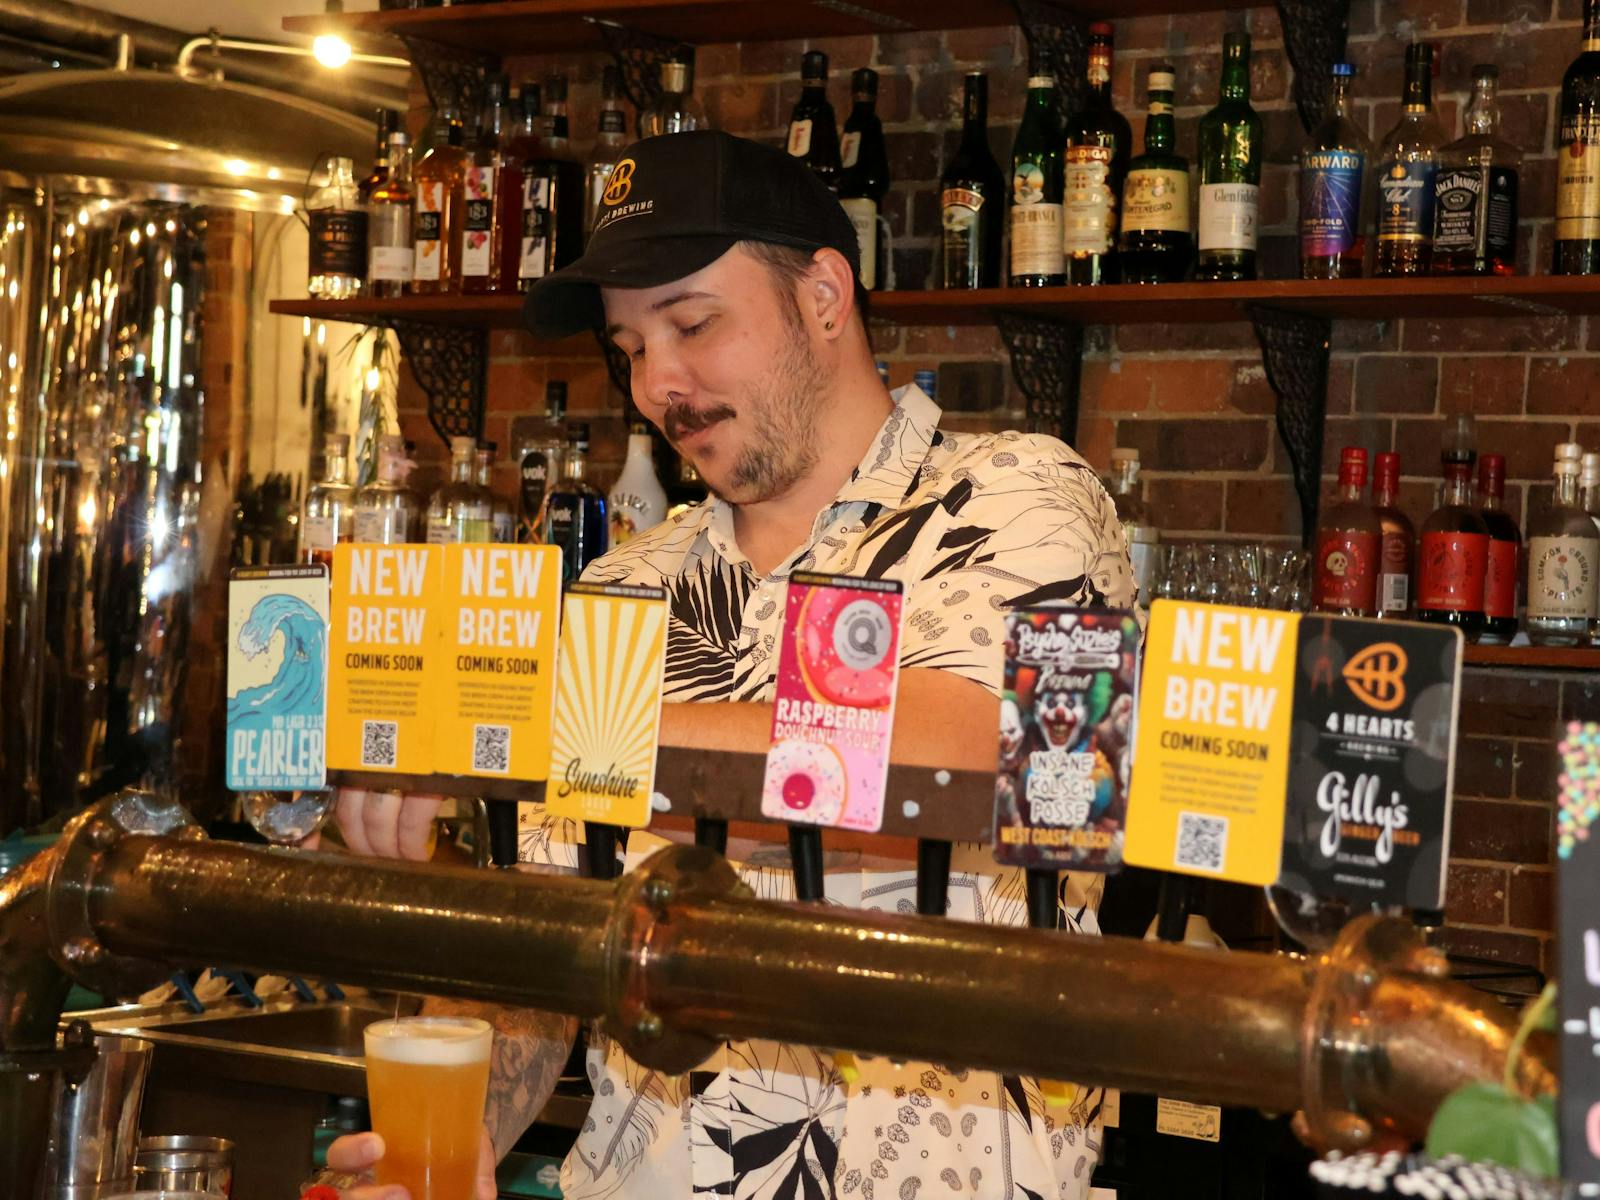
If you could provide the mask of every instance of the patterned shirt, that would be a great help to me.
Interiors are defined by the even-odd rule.
[[[768,576],[759,576],[736,545],[731,507],[718,500],[699,505],[641,535],[590,565],[586,579],[663,587],[671,601],[665,692],[668,701],[771,701],[786,579],[797,570],[901,580],[907,590],[901,666],[950,670],[1000,692],[1004,612],[1037,603],[1132,605],[1133,584],[1121,526],[1095,471],[1055,438],[1011,432],[977,435],[941,433],[939,408],[920,389],[906,387],[852,477],[816,519],[810,540]],[[688,1076],[670,1077],[638,1065],[611,1040],[592,1034],[587,1067],[596,1098],[560,1179],[568,1200],[731,1197],[735,1200],[909,1200],[969,1195],[1009,1200],[1084,1200],[1099,1150],[1102,1090],[1081,1088],[1068,1106],[1044,1106],[1035,1079],[861,1058],[858,1078],[846,1084],[827,1051],[757,1040],[731,1043]],[[950,878],[949,917],[1011,925],[1027,923],[1022,873],[999,868],[981,846],[956,846]],[[826,864],[825,894],[829,904],[906,913],[915,912],[915,874],[900,860],[830,850]],[[794,898],[787,847],[735,842],[728,849],[745,881],[763,898]],[[569,823],[535,815],[522,829],[523,860],[575,869],[577,830]],[[1096,933],[1101,876],[1067,874],[1061,891],[1065,924],[1072,931]],[[629,869],[666,843],[647,831],[635,831],[628,840]]]

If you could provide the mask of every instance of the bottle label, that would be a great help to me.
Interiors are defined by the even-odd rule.
[[[1188,172],[1162,168],[1131,170],[1125,180],[1123,232],[1144,231],[1164,231],[1186,233],[1190,231],[1189,178]]]
[[[1531,536],[1528,546],[1529,571],[1527,595],[1527,614],[1529,618],[1587,618],[1596,614],[1596,568],[1600,555],[1600,541],[1591,538],[1564,536]]]
[[[374,246],[369,249],[368,279],[372,281],[410,282],[413,277],[413,249],[409,246]]]
[[[314,276],[343,276],[359,278],[364,276],[369,214],[362,210],[318,209],[308,212],[309,237],[309,275]]]
[[[1378,225],[1378,240],[1387,243],[1422,243],[1430,240],[1434,226],[1435,185],[1437,170],[1436,163],[1391,161],[1384,164],[1379,183],[1380,209]]]
[[[1384,615],[1403,614],[1409,610],[1411,597],[1412,545],[1410,537],[1400,530],[1386,530],[1382,538],[1379,586],[1379,612]]]
[[[944,282],[947,287],[976,287],[980,285],[983,267],[979,239],[980,232],[979,211],[985,201],[982,194],[967,188],[946,188],[941,193],[944,263]]]
[[[854,227],[858,243],[860,266],[859,280],[863,288],[870,291],[877,287],[876,270],[878,226],[878,210],[876,201],[866,197],[840,199],[840,204]]]
[[[1353,251],[1360,231],[1360,209],[1364,154],[1355,151],[1333,149],[1307,152],[1303,158],[1299,178],[1300,214],[1300,253],[1303,258],[1333,258]]]
[[[1251,183],[1230,183],[1201,184],[1199,199],[1198,249],[1202,253],[1209,251],[1254,251],[1257,246],[1257,222],[1260,187]]]
[[[1492,538],[1489,543],[1485,592],[1485,613],[1488,618],[1506,618],[1515,617],[1518,546],[1516,542]]]
[[[1483,608],[1489,537],[1485,534],[1460,532],[1427,532],[1421,537],[1418,605],[1420,609],[1465,612],[1482,612]]]
[[[1377,611],[1377,571],[1381,546],[1381,536],[1378,532],[1328,529],[1319,531],[1315,563],[1314,605],[1323,610]]]
[[[1487,208],[1487,226],[1485,243],[1488,253],[1510,263],[1515,262],[1515,244],[1518,204],[1518,173],[1510,169],[1496,168],[1490,176],[1490,192]]]
[[[609,525],[609,546],[615,547],[631,539],[657,522],[651,522],[650,505],[647,500],[634,494],[613,490],[608,497]]]
[[[1556,241],[1600,239],[1600,121],[1571,117],[1563,120],[1557,164],[1557,184],[1555,232]]]
[[[415,232],[414,279],[434,282],[441,279],[442,243],[441,239],[442,219],[445,201],[443,183],[438,181],[420,181],[417,186]]]
[[[549,202],[551,181],[548,175],[528,174],[525,179],[519,279],[541,279],[548,271],[548,249],[550,222]]]
[[[791,121],[788,134],[787,151],[793,157],[804,158],[809,152],[811,146],[813,122],[810,118]]]
[[[1095,145],[1068,146],[1065,153],[1063,218],[1065,253],[1075,255],[1105,254],[1111,250],[1117,226],[1116,200],[1109,185],[1113,151],[1111,147]]]
[[[1010,273],[1013,277],[1036,276],[1061,276],[1064,272],[1062,225],[1062,206],[1057,204],[1037,203],[1014,206],[1010,212]]]
[[[520,517],[524,532],[522,540],[529,542],[540,540],[549,488],[550,463],[546,454],[541,451],[528,451],[521,460],[519,489]]]
[[[1485,186],[1484,170],[1480,168],[1451,170],[1440,173],[1436,183],[1436,205],[1434,235],[1435,251],[1474,253],[1482,251],[1480,222]]]
[[[855,166],[859,157],[861,135],[860,131],[848,131],[842,134],[840,142],[841,164],[842,168],[850,168]]]
[[[1096,87],[1109,83],[1111,78],[1112,52],[1109,46],[1098,45],[1090,47],[1087,64],[1087,79],[1089,84]]]
[[[493,541],[493,517],[460,517],[440,519],[429,519],[427,523],[427,543],[432,544],[485,543]]]
[[[491,523],[492,531],[492,539],[495,543],[508,544],[514,542],[514,522],[509,509],[499,509],[494,512]]]
[[[626,135],[626,122],[625,113],[620,109],[603,109],[599,115],[598,129],[601,134],[617,134]]]
[[[494,171],[492,167],[472,166],[465,171],[464,192],[462,271],[465,276],[485,277],[491,272],[494,204]]]
[[[308,514],[303,519],[301,526],[301,545],[303,550],[331,550],[337,543],[337,523],[334,518],[323,515],[314,516]]]
[[[406,541],[408,532],[404,527],[404,512],[398,509],[360,509],[355,513],[353,521],[353,541],[362,544],[398,544]]]

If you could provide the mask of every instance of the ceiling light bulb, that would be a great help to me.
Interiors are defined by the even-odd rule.
[[[351,59],[353,51],[349,43],[340,36],[333,34],[324,34],[316,37],[313,42],[312,49],[313,56],[323,66],[330,69],[338,69],[347,65]]]

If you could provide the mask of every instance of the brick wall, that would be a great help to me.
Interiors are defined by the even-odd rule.
[[[1600,447],[1600,330],[1584,319],[1512,314],[1499,320],[1346,322],[1336,325],[1329,388],[1325,469],[1346,443],[1402,453],[1404,504],[1418,521],[1432,505],[1440,429],[1449,413],[1477,413],[1481,446],[1508,456],[1508,508],[1518,517],[1548,471],[1551,446],[1570,437]],[[1300,518],[1253,333],[1246,324],[1089,329],[1077,447],[1099,466],[1118,443],[1141,448],[1147,498],[1159,523],[1171,534],[1296,540]],[[835,113],[848,111],[848,72],[859,64],[876,67],[894,184],[884,206],[893,231],[899,287],[933,283],[938,218],[934,184],[959,132],[960,76],[970,68],[990,70],[991,141],[998,161],[1006,161],[1024,98],[1026,49],[1019,30],[1003,28],[703,47],[697,60],[698,92],[715,126],[777,142],[797,93],[799,55],[808,46],[830,52]],[[1455,943],[1521,961],[1543,962],[1549,927],[1552,740],[1563,704],[1600,708],[1588,685],[1546,677],[1470,672],[1450,914]],[[1556,92],[1578,44],[1580,0],[1352,0],[1349,56],[1356,65],[1357,119],[1377,138],[1396,120],[1404,44],[1418,36],[1444,47],[1435,100],[1448,131],[1456,133],[1474,62],[1499,64],[1504,135],[1527,152],[1522,181],[1521,268],[1543,272],[1549,263]],[[1179,149],[1193,159],[1198,119],[1215,101],[1223,32],[1245,28],[1253,34],[1252,99],[1265,120],[1262,271],[1280,277],[1294,272],[1294,155],[1303,135],[1288,91],[1291,77],[1274,8],[1129,20],[1117,23],[1114,97],[1142,140],[1144,75],[1155,61],[1176,63]],[[874,338],[897,386],[926,366],[940,370],[940,399],[954,428],[1018,425],[1023,405],[993,330],[878,326]],[[526,361],[527,341],[514,333],[494,336],[488,435],[507,447],[514,415],[540,406],[546,377],[568,378],[574,415],[595,419],[595,465],[603,487],[621,463],[621,403],[598,360]],[[510,61],[514,80],[558,69],[572,75],[573,130],[581,150],[592,131],[601,59]],[[412,398],[406,404],[408,430],[433,452],[439,450]]]

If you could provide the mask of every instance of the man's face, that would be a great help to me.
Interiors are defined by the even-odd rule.
[[[712,491],[732,503],[757,503],[783,494],[814,467],[830,373],[818,362],[790,291],[767,266],[736,247],[709,266],[677,282],[646,289],[602,289],[609,336],[630,358],[633,401],[695,468]]]

